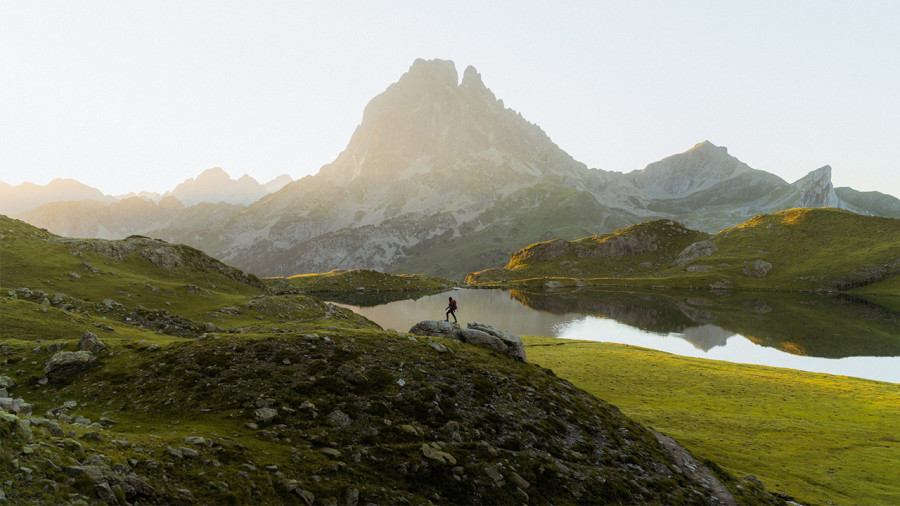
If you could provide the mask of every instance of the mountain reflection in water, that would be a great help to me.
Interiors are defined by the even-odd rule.
[[[586,290],[566,292],[542,292],[460,289],[411,300],[400,300],[374,305],[378,300],[366,301],[365,306],[347,306],[384,327],[405,331],[420,320],[443,318],[448,294],[460,303],[459,322],[482,321],[520,335],[543,335],[575,339],[615,342],[650,348],[682,355],[847,375],[900,383],[900,313],[895,302],[885,303],[843,295],[822,296],[814,294],[792,293],[664,291],[640,292]]]

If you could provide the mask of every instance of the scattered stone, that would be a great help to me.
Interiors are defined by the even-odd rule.
[[[154,352],[160,350],[161,348],[160,344],[154,343],[148,346],[146,350],[150,352]]]
[[[58,423],[54,421],[49,420],[42,418],[34,417],[36,418],[30,418],[29,420],[32,425],[44,428],[49,432],[51,436],[58,437],[64,437],[65,433]]]
[[[485,474],[492,479],[495,484],[498,484],[503,481],[504,477],[495,467],[491,466],[487,466],[484,470]]]
[[[424,457],[437,462],[450,465],[455,466],[457,462],[455,458],[450,454],[441,450],[433,443],[426,443],[421,446],[421,451]]]
[[[205,324],[205,328],[206,332],[212,332],[216,330],[216,326],[212,322],[208,322]]]
[[[344,492],[344,506],[357,506],[359,498],[359,490],[353,487],[349,487]]]
[[[340,458],[341,454],[342,453],[338,450],[333,448],[327,447],[321,449],[321,452],[335,459]]]
[[[28,404],[21,398],[13,399],[8,397],[0,398],[0,409],[19,415],[30,415],[32,412],[32,405]]]
[[[446,353],[452,351],[448,347],[440,343],[432,341],[428,343],[429,346],[434,349],[439,353]]]
[[[352,420],[348,415],[339,410],[335,410],[328,415],[329,422],[333,425],[338,426],[345,427],[351,424]]]
[[[89,431],[84,433],[81,437],[81,439],[88,440],[98,441],[102,441],[103,437],[99,432],[95,431]]]
[[[8,376],[2,375],[0,375],[0,387],[10,389],[16,386],[16,384],[14,380]]]
[[[183,453],[179,450],[169,446],[164,450],[164,454],[174,458],[181,459],[184,457]]]
[[[107,504],[120,504],[109,484],[104,482],[105,483],[99,483],[95,485],[95,491],[99,499],[103,502]]]
[[[212,447],[212,441],[206,438],[197,436],[187,436],[182,439],[187,443],[192,444],[197,446]]]

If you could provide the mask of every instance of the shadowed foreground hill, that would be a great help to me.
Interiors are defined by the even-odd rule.
[[[545,369],[455,341],[386,332],[357,314],[303,295],[269,296],[255,280],[191,249],[140,238],[117,241],[72,241],[0,216],[2,286],[0,348],[2,410],[0,414],[0,494],[13,503],[299,503],[613,503],[714,503],[710,490],[675,460],[647,429]],[[751,482],[728,481],[739,502],[774,501]]]
[[[831,208],[798,208],[756,217],[742,224],[711,235],[688,229],[675,222],[663,220],[651,221],[609,234],[572,241],[555,240],[532,245],[511,255],[510,261],[505,267],[468,274],[467,281],[478,284],[505,283],[559,287],[567,285],[601,285],[802,291],[822,290],[837,291],[879,285],[890,290],[892,280],[900,271],[900,219],[866,216]]]

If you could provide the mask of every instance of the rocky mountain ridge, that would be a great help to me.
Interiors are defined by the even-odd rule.
[[[99,210],[67,209],[67,219],[110,235],[138,233],[189,244],[256,274],[282,276],[344,268],[367,268],[395,272],[419,272],[457,278],[469,272],[501,263],[512,252],[528,244],[558,237],[566,240],[606,232],[651,219],[674,219],[694,229],[715,232],[759,214],[795,207],[837,207],[865,214],[893,213],[900,218],[900,200],[888,195],[835,190],[830,182],[831,168],[826,166],[793,183],[752,168],[708,141],[634,172],[622,173],[587,168],[556,145],[547,134],[496,98],[473,67],[466,68],[460,81],[453,61],[417,60],[402,77],[369,103],[345,150],[316,174],[294,182],[248,206],[174,212],[145,207],[135,225]],[[72,233],[53,219],[60,214],[50,206],[17,217],[59,233]]]

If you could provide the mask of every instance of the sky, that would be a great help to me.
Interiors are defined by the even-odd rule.
[[[221,167],[234,178],[248,174],[263,183],[285,172],[296,180],[335,160],[361,120],[365,104],[399,78],[417,58],[454,60],[459,73],[472,64],[495,95],[542,129],[564,150],[591,168],[629,172],[708,140],[755,168],[772,172],[791,182],[826,164],[833,166],[834,185],[900,194],[900,1],[882,1],[639,1],[333,1],[28,1],[0,0],[0,182],[45,184],[56,178],[73,178],[113,195],[142,191],[163,192],[211,167]]]

